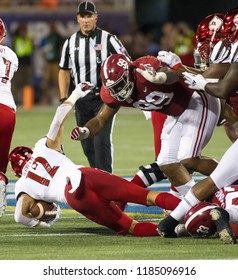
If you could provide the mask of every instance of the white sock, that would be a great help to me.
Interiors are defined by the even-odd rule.
[[[172,212],[170,215],[175,219],[178,221],[181,221],[184,217],[188,210],[193,206],[199,203],[200,201],[194,195],[191,189],[190,189],[183,199],[179,204]]]
[[[177,191],[178,191],[180,195],[185,196],[188,192],[195,184],[195,183],[194,179],[191,179],[190,181],[183,185],[176,187],[175,187]]]

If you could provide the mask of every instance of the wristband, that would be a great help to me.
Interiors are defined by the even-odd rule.
[[[181,63],[178,63],[171,68],[176,71],[183,65]]]

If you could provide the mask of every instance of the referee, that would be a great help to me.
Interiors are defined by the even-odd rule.
[[[75,86],[80,82],[87,81],[95,85],[94,91],[76,102],[75,107],[75,114],[77,126],[82,127],[92,118],[96,116],[103,104],[99,94],[102,83],[100,77],[100,71],[102,63],[110,54],[121,53],[129,56],[124,47],[117,37],[97,27],[97,13],[95,5],[88,1],[79,3],[77,14],[77,19],[80,30],[65,41],[62,51],[60,62],[59,79],[60,101],[62,102],[67,99],[71,78]],[[88,138],[81,141],[82,147],[90,166],[98,168],[107,171],[111,173],[113,168],[113,155],[112,134],[114,123],[114,118],[98,135],[92,138]]]

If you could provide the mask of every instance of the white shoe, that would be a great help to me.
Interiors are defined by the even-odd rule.
[[[0,217],[2,216],[5,211],[7,204],[6,188],[6,185],[4,181],[0,179]]]

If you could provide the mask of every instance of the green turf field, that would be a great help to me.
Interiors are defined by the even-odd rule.
[[[38,259],[47,260],[60,260],[64,259],[73,260],[164,260],[172,259],[183,260],[189,259],[193,260],[202,259],[238,259],[238,247],[231,245],[223,245],[219,239],[195,239],[191,238],[163,239],[158,237],[138,238],[130,236],[118,236],[110,230],[87,220],[75,211],[63,210],[60,220],[52,227],[48,229],[30,229],[15,223],[13,218],[14,208],[8,207],[6,213],[0,220],[0,239],[1,247],[0,260],[34,260]],[[144,116],[141,112],[134,109],[123,109],[118,114],[115,125],[113,137],[115,156],[114,173],[121,176],[132,176],[137,170],[139,165],[152,162],[154,157],[152,127],[150,121],[146,121]],[[17,124],[13,140],[12,147],[19,145],[25,145],[32,146],[37,139],[46,134],[56,108],[35,108],[31,111],[25,112],[19,107],[17,114]],[[64,146],[66,154],[76,163],[87,165],[86,161],[81,149],[80,143],[70,140],[69,136],[71,129],[76,123],[72,112],[65,126]],[[224,152],[230,144],[224,133],[222,128],[217,128],[211,141],[204,151],[204,155],[211,156],[219,160]],[[133,213],[132,215],[139,220],[149,220],[158,223],[161,215],[143,214],[137,215]],[[7,174],[10,180],[14,178],[9,169]]]

